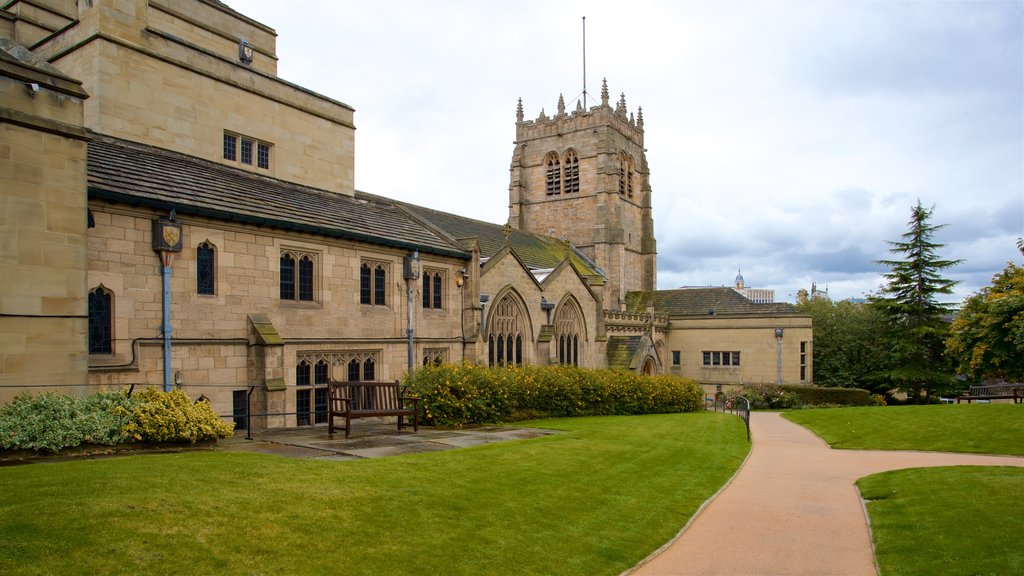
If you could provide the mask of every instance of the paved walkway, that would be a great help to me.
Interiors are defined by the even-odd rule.
[[[751,419],[752,451],[736,476],[675,539],[631,571],[631,576],[703,575],[743,575],[869,576],[877,574],[866,516],[854,482],[861,477],[893,469],[955,465],[999,465],[1024,466],[1024,458],[926,452],[833,450],[810,431],[783,418],[780,413],[754,412]]]
[[[254,433],[252,439],[246,440],[243,433],[238,433],[234,438],[218,441],[215,449],[220,450],[257,452],[297,458],[348,460],[440,451],[502,441],[526,439],[553,433],[548,430],[502,426],[478,426],[452,430],[420,426],[419,432],[413,432],[411,427],[398,431],[395,424],[382,422],[378,419],[361,419],[353,423],[351,438],[346,438],[342,430],[330,436],[324,426],[274,430]]]

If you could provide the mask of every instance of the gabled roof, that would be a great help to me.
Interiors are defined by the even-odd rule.
[[[478,241],[482,259],[490,258],[497,254],[505,245],[504,226],[457,215],[361,192],[357,192],[355,197],[376,202],[389,203],[403,208],[411,214],[434,228],[454,241],[466,240],[474,238]],[[565,258],[567,249],[569,259],[582,276],[604,276],[603,271],[598,268],[595,263],[580,252],[573,246],[555,238],[512,229],[508,242],[509,246],[528,268],[536,270],[555,269]]]
[[[626,295],[626,307],[629,312],[645,312],[649,302],[653,304],[656,313],[665,314],[672,318],[691,316],[755,315],[798,315],[793,305],[786,303],[768,303],[762,304],[754,303],[732,288],[726,287],[710,287],[708,288],[692,288],[669,290],[631,292]]]
[[[630,370],[633,359],[639,349],[642,338],[639,334],[632,336],[612,336],[608,338],[606,349],[606,355],[608,367],[614,369]]]
[[[179,153],[101,135],[95,134],[88,146],[88,197],[194,215],[266,226],[441,255],[467,259],[472,256],[468,251],[391,204],[365,201],[354,197],[300,185],[264,176]]]

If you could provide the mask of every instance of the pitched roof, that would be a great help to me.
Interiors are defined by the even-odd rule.
[[[627,370],[631,368],[631,363],[639,348],[643,336],[635,335],[633,336],[612,336],[608,338],[606,349],[607,364],[609,368]]]
[[[433,227],[454,241],[467,240],[475,237],[478,241],[482,258],[490,258],[499,252],[505,245],[504,226],[457,215],[361,192],[357,192],[356,197],[378,202],[390,203],[401,207],[417,218]],[[512,228],[509,240],[509,246],[525,265],[533,269],[554,269],[565,259],[567,247],[570,260],[581,274],[587,276],[604,276],[603,271],[598,268],[596,264],[572,246],[556,238],[531,233]]]
[[[179,214],[189,214],[279,228],[442,255],[468,259],[471,255],[459,245],[421,223],[393,205],[375,202],[287,182],[175,152],[101,135],[95,134],[88,147],[88,185],[89,197],[165,210],[175,209]]]
[[[730,287],[710,287],[708,288],[691,288],[671,290],[632,292],[626,295],[626,307],[629,312],[645,312],[648,302],[653,304],[656,313],[669,315],[672,319],[686,316],[733,315],[798,315],[794,305],[786,303],[754,303]]]

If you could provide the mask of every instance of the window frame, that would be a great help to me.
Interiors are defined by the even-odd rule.
[[[423,310],[442,310],[445,308],[444,303],[444,296],[445,274],[443,270],[433,269],[422,271],[421,282],[421,302]]]
[[[223,130],[222,159],[238,167],[250,169],[271,171],[272,166],[274,144],[251,136],[227,130]]]
[[[387,307],[389,299],[387,292],[387,284],[390,273],[390,265],[383,261],[365,259],[360,262],[359,275],[359,286],[360,304],[366,306],[376,306]]]
[[[737,368],[741,366],[741,351],[718,351],[702,351],[702,367],[707,368]]]
[[[284,248],[281,252],[278,269],[279,289],[279,301],[284,302],[293,302],[299,304],[319,304],[319,275],[320,255],[313,251]]]
[[[114,293],[101,285],[90,290],[88,294],[88,352],[90,356],[112,356],[114,352]],[[102,314],[100,318],[93,313]],[[103,303],[102,309],[96,309]],[[99,340],[94,340],[94,334]]]
[[[196,246],[196,294],[203,296],[216,296],[216,248],[212,243],[207,240]],[[208,257],[208,264],[206,261]]]

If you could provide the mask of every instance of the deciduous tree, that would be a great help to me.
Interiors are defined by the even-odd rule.
[[[992,284],[966,300],[962,309],[953,322],[946,344],[947,353],[956,365],[958,371],[974,379],[1008,379],[1019,380],[1024,378],[1024,268],[1009,262],[1005,269],[993,277]]]
[[[881,367],[889,365],[889,345],[878,336],[886,330],[886,319],[873,307],[867,304],[844,301],[835,303],[826,298],[814,298],[796,306],[799,311],[812,317],[813,325],[813,377],[815,384],[823,386],[836,386],[866,388],[874,392],[885,392],[871,376]]]

